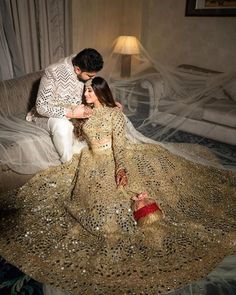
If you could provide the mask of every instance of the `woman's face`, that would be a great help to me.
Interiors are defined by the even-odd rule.
[[[89,104],[94,104],[96,106],[102,105],[101,104],[98,99],[98,98],[93,90],[94,89],[90,86],[86,88],[85,92],[84,96],[85,95],[86,102]]]

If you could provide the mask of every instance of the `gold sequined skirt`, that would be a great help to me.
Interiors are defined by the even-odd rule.
[[[236,244],[235,238],[236,220],[236,178],[234,173],[195,164],[172,154],[160,146],[144,144],[145,145],[129,145],[126,150],[126,165],[129,182],[127,190],[137,192],[146,191],[160,205],[164,215],[163,219],[145,228],[138,228],[132,216],[130,199],[117,188],[115,181],[115,162],[110,148],[97,152],[86,149],[69,164],[51,168],[37,175],[15,194],[11,192],[7,195],[1,196],[0,253],[3,257],[39,281],[51,284],[74,294],[120,294],[158,294],[177,289],[206,275],[226,256],[235,252]]]

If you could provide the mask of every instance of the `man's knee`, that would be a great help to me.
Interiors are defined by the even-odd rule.
[[[69,134],[73,135],[72,134],[73,130],[73,125],[68,119],[64,118],[60,119],[61,118],[50,118],[48,122],[48,127],[53,137],[54,134],[60,134],[60,136],[66,136]]]
[[[62,163],[64,163],[71,160],[73,153],[72,149],[73,141],[73,126],[71,122],[69,120],[65,119],[50,118],[48,123],[48,127],[52,136],[52,140],[57,151],[60,156],[60,159]]]
[[[71,161],[73,154],[71,151],[65,151],[61,157],[60,159],[61,163],[65,163]]]

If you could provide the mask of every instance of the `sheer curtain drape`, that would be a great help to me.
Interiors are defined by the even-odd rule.
[[[0,80],[8,79],[28,73],[34,72],[44,68],[48,65],[71,53],[70,44],[70,14],[71,0],[1,0],[0,5],[1,12],[0,15],[0,54],[1,58],[4,62],[0,64],[1,70]]]
[[[9,167],[13,170],[21,173],[32,174],[49,166],[59,164],[58,156],[55,150],[51,140],[46,131],[31,124],[25,121],[25,112],[14,114],[8,111],[11,107],[12,101],[14,104],[14,97],[19,97],[22,93],[22,100],[18,101],[20,110],[22,108],[22,104],[25,99],[24,94],[29,94],[28,84],[24,82],[25,77],[8,81],[9,79],[21,76],[25,74],[35,72],[29,79],[39,78],[38,71],[66,56],[70,54],[70,4],[71,0],[0,0],[0,80],[4,80],[1,84],[1,101],[6,107],[6,109],[0,108],[0,163]]]

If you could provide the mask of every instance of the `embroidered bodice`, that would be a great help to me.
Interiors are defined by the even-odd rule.
[[[116,166],[116,170],[123,168],[125,169],[124,156],[124,149],[126,141],[124,131],[125,130],[124,125],[125,125],[124,116],[118,108],[100,107],[98,108],[94,108],[92,117],[87,120],[83,127],[83,132],[87,142],[90,148],[94,153],[104,151],[102,150],[111,149],[114,155]]]

